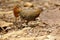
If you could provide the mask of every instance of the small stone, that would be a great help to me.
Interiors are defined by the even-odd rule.
[[[24,7],[33,7],[33,4],[29,2],[26,2],[24,5]]]

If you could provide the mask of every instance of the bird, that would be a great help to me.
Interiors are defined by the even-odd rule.
[[[42,9],[41,8],[33,7],[24,7],[22,8],[18,6],[20,5],[16,5],[13,10],[14,14],[16,18],[17,18],[19,15],[22,19],[27,20],[27,24],[29,21],[35,20],[35,18],[37,18],[39,16],[42,11]]]
[[[35,20],[35,18],[37,18],[40,14],[42,11],[42,9],[37,8],[33,8],[27,7],[26,8],[22,8],[22,10],[19,15],[24,19],[30,21],[31,20]]]

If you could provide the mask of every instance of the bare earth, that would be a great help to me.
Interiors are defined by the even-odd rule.
[[[60,40],[60,0],[0,0],[0,40]],[[36,7],[39,7],[43,9],[43,10],[39,16],[34,20],[36,21],[32,21],[28,22],[28,25],[26,25],[26,23],[23,19],[22,21],[20,17],[18,17],[18,20],[16,20],[13,13],[13,9],[14,5],[18,4],[23,8],[24,5],[22,5],[26,2],[30,2],[34,4],[33,5]],[[28,8],[28,10],[29,10],[29,9]],[[17,26],[17,27],[16,28],[16,26]]]

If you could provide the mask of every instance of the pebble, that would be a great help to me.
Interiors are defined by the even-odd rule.
[[[33,7],[33,4],[29,2],[26,2],[24,5],[24,7]]]

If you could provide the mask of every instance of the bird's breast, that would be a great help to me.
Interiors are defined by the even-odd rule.
[[[42,10],[30,8],[25,8],[21,10],[23,11],[20,12],[20,16],[25,19],[33,19],[37,17],[38,15],[39,17],[39,15],[41,11]]]

